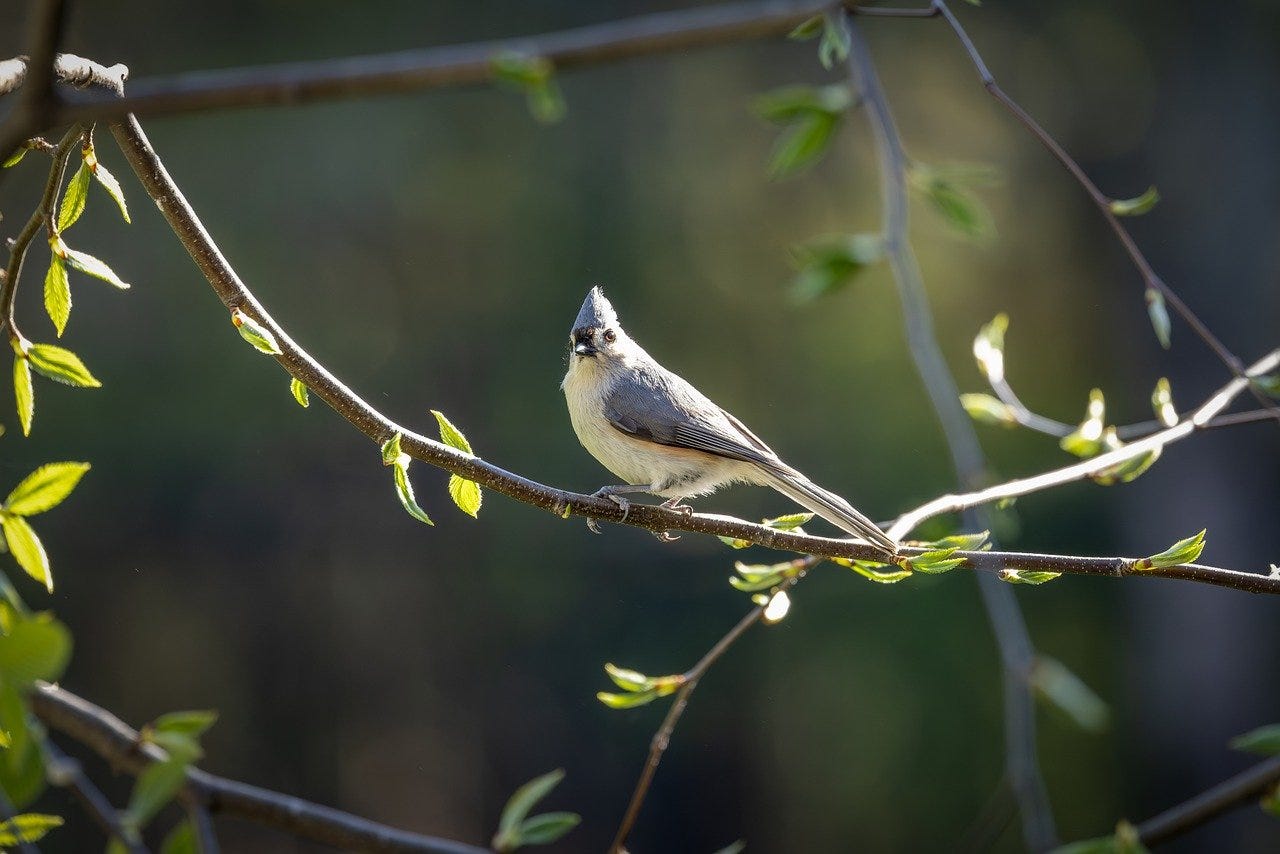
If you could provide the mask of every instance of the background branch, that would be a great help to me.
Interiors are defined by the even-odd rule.
[[[296,836],[343,849],[377,852],[415,852],[419,854],[485,854],[488,849],[400,830],[363,819],[351,814],[190,768],[183,796],[211,813],[236,817],[283,830]],[[76,740],[116,767],[136,776],[152,764],[166,757],[155,745],[141,743],[139,733],[109,712],[62,688],[42,683],[31,692],[30,701],[34,714],[48,726]]]
[[[1280,756],[1274,756],[1206,791],[1138,825],[1137,833],[1143,843],[1153,845],[1167,841],[1209,821],[1227,811],[1259,798],[1280,781]]]
[[[54,785],[69,788],[83,808],[105,832],[109,839],[115,839],[131,854],[146,854],[147,848],[139,842],[132,841],[121,825],[119,813],[86,775],[79,761],[68,756],[48,738],[43,743],[49,781]]]

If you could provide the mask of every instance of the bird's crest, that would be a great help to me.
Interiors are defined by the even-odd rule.
[[[611,304],[604,296],[600,286],[594,286],[586,297],[574,323],[573,330],[582,330],[590,327],[598,329],[617,328],[617,316]]]

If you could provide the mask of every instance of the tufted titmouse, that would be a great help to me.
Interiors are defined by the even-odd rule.
[[[771,487],[844,530],[894,554],[898,547],[877,525],[838,496],[823,489],[786,464],[739,420],[712,402],[682,378],[662,367],[620,327],[615,311],[597,286],[587,296],[571,330],[570,366],[562,384],[575,433],[584,447],[604,466],[627,483],[600,488],[594,495],[612,499],[625,511],[630,507],[622,493],[649,493],[669,499],[661,506],[682,510],[681,498],[706,494],[736,481]]]

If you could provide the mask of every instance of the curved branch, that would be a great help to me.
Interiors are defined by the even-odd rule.
[[[120,821],[120,815],[103,794],[85,774],[80,763],[64,753],[50,740],[45,738],[42,745],[46,758],[46,774],[50,783],[56,786],[69,788],[81,804],[109,838],[114,840],[130,854],[147,854],[147,849],[141,843],[134,840],[126,833]]]
[[[190,768],[182,796],[210,813],[232,816],[280,829],[298,836],[341,849],[380,852],[414,852],[418,854],[488,854],[488,849],[387,827],[351,814]],[[82,743],[118,769],[136,775],[166,756],[159,748],[139,741],[139,733],[108,711],[58,686],[39,682],[29,697],[33,713],[48,726]]]
[[[1262,797],[1269,789],[1280,783],[1280,756],[1275,756],[1142,823],[1136,829],[1140,840],[1149,845],[1165,842],[1213,819],[1223,813],[1253,799]]]

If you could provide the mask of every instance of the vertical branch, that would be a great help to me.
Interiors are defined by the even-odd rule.
[[[885,249],[901,299],[909,349],[941,425],[959,482],[966,488],[976,488],[985,470],[985,459],[971,421],[959,402],[959,393],[938,344],[918,262],[909,243],[906,175],[907,157],[865,41],[855,22],[846,14],[845,20],[851,35],[850,67],[854,83],[863,98],[875,135],[881,170]],[[984,574],[978,576],[979,589],[1000,651],[1004,672],[1004,711],[1007,772],[1021,810],[1024,838],[1032,851],[1046,850],[1056,845],[1056,833],[1047,794],[1038,767],[1033,699],[1028,680],[1035,653],[1013,591],[996,577]],[[989,528],[979,510],[966,512],[966,525]]]

